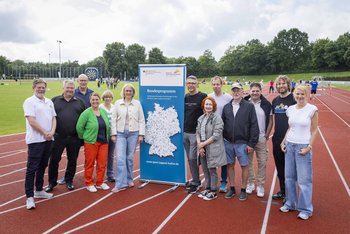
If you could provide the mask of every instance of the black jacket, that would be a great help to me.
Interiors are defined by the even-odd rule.
[[[232,104],[233,100],[224,106],[223,110],[222,117],[224,124],[224,132],[223,130],[224,139],[232,143],[239,144],[246,144],[251,147],[254,148],[258,141],[259,137],[259,129],[255,109],[253,104],[243,99],[240,101],[240,106],[235,117],[234,118]]]
[[[272,106],[270,102],[269,102],[262,94],[260,98],[261,100],[260,107],[262,108],[265,114],[265,130],[266,132],[269,123],[271,111],[272,110]],[[249,101],[250,97],[250,95],[249,95],[244,98],[244,99],[248,101]]]

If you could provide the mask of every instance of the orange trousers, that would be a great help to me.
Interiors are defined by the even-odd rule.
[[[85,182],[86,186],[89,186],[94,185],[93,175],[95,163],[95,161],[97,161],[96,170],[96,185],[99,186],[103,183],[106,168],[106,164],[108,155],[108,144],[104,144],[99,142],[94,143],[96,144],[92,144],[84,143],[85,159],[85,173],[84,171]]]

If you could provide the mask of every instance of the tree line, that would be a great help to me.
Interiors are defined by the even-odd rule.
[[[62,77],[74,77],[83,72],[88,67],[96,67],[99,71],[101,77],[107,77],[130,78],[138,76],[138,64],[187,64],[187,74],[193,74],[199,77],[209,77],[218,74],[227,76],[234,75],[255,75],[289,73],[333,71],[342,71],[350,69],[350,33],[347,32],[339,36],[336,40],[324,39],[318,39],[314,42],[310,42],[307,32],[302,32],[296,28],[280,31],[273,39],[265,44],[261,43],[258,39],[253,39],[243,44],[229,46],[222,57],[217,61],[210,50],[206,49],[198,58],[181,56],[177,58],[170,57],[166,57],[161,49],[156,47],[146,53],[145,47],[136,43],[126,46],[121,42],[115,42],[107,44],[102,55],[84,64],[79,64],[78,61],[70,61],[61,63]],[[0,55],[0,74],[4,74],[8,77],[23,77],[27,74],[36,74],[41,77],[57,77],[59,67],[58,63],[26,62],[19,60],[10,61],[5,57]]]

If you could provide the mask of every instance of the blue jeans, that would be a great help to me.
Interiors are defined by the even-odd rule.
[[[106,173],[108,178],[113,178],[115,177],[113,167],[114,169],[113,161],[114,163],[115,148],[115,144],[111,139],[108,144],[108,150],[107,167],[107,173]]]
[[[117,132],[116,149],[116,180],[115,187],[119,189],[126,187],[133,182],[133,167],[134,155],[137,144],[139,133],[138,131],[131,132],[127,131],[122,132]]]
[[[307,155],[300,155],[299,152],[301,148],[306,148],[308,144],[298,144],[287,142],[286,146],[285,163],[285,176],[286,198],[285,206],[286,206],[290,209],[297,209],[299,211],[308,215],[312,215],[313,211],[312,198],[312,154],[311,150]],[[297,185],[299,188],[299,195],[297,200]]]

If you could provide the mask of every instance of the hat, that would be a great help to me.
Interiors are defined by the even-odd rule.
[[[234,83],[232,86],[231,90],[235,89],[233,88],[243,89],[242,86],[238,83]]]

